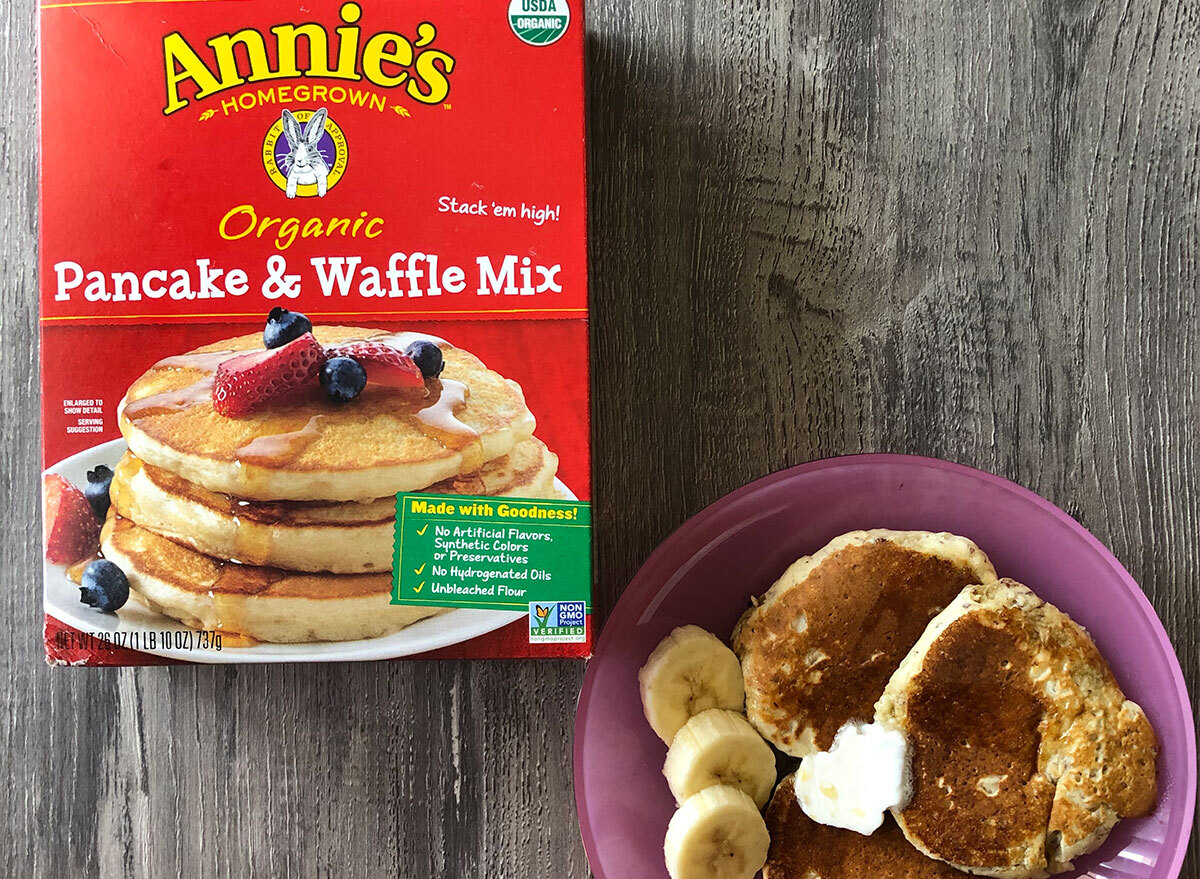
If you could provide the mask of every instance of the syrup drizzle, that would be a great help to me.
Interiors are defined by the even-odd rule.
[[[223,647],[244,647],[258,644],[256,640],[240,633],[239,628],[245,628],[245,597],[268,591],[273,585],[287,578],[289,574],[281,569],[250,566],[232,561],[215,561],[216,575],[207,591],[211,612],[208,619],[184,620],[188,625],[224,634]],[[133,521],[118,515],[112,519],[112,535],[117,535],[137,527]]]
[[[71,566],[66,569],[66,576],[73,582],[78,585],[82,585],[82,576],[85,568],[94,561],[101,558],[100,553],[94,553],[93,555]]]
[[[129,482],[143,471],[143,462],[131,454],[126,454],[117,465],[116,472],[110,484],[110,497],[112,506],[120,516],[127,516],[132,512],[134,499],[129,487]]]
[[[211,404],[214,375],[208,375],[198,381],[183,388],[157,393],[126,404],[123,413],[126,418],[134,422],[143,418],[184,411],[207,402]]]
[[[228,349],[219,351],[192,353],[169,356],[155,363],[152,369],[191,369],[214,373],[221,363],[235,356],[252,352]]]
[[[232,519],[235,526],[233,536],[233,557],[230,561],[253,565],[264,565],[270,558],[273,547],[269,532],[263,530],[262,526],[254,527],[245,526],[241,517],[234,515]]]
[[[181,354],[163,358],[151,367],[151,371],[164,370],[174,371],[186,369],[206,373],[201,379],[186,387],[151,395],[126,404],[123,415],[131,421],[148,417],[182,411],[210,400],[216,371],[221,363],[242,352],[227,349],[217,351]]]
[[[472,472],[484,464],[482,444],[478,432],[458,419],[456,412],[466,404],[470,391],[464,383],[451,379],[432,379],[427,382],[425,397],[416,399],[408,392],[395,394],[398,409],[408,409],[422,426],[425,435],[441,443],[445,448],[463,454],[463,472]],[[215,373],[220,364],[234,356],[249,352],[230,349],[170,356],[157,362],[152,370],[191,370],[205,372],[204,377],[186,387],[154,394],[126,404],[123,415],[132,422],[153,416],[179,412],[211,402]],[[316,414],[300,427],[258,436],[235,451],[234,458],[240,464],[256,466],[275,466],[292,461],[321,436],[325,415]],[[370,341],[404,350],[415,341],[424,340],[449,348],[454,347],[438,337],[422,333],[400,332],[374,337]],[[352,339],[338,344],[351,344]]]
[[[209,591],[209,595],[214,601],[214,609],[218,606],[220,599],[232,596],[241,596],[258,594],[268,590],[272,586],[288,577],[289,573],[281,569],[251,565],[242,561],[217,561],[217,575]],[[229,627],[239,632],[236,622],[230,624],[228,618],[232,615],[228,613],[217,615],[226,622],[219,622],[218,627]]]
[[[453,346],[445,340],[430,334],[405,331],[376,337],[368,340],[375,343],[384,344],[396,348],[401,351],[405,351],[413,342],[423,340],[432,342],[440,347],[447,347],[452,348]]]
[[[434,380],[429,383],[429,395],[423,402],[427,403],[414,414],[426,429],[425,433],[441,442],[445,447],[465,453],[469,446],[479,441],[479,433],[458,419],[456,411],[466,404],[469,393],[467,386],[461,382],[451,379]]]
[[[252,567],[231,561],[219,563],[217,576],[207,594],[211,610],[211,618],[205,622],[205,628],[222,634],[223,646],[238,647],[254,646],[259,641],[241,633],[246,626],[246,597],[268,591],[273,585],[287,576],[284,572],[274,568]]]
[[[321,433],[320,426],[327,416],[319,414],[312,416],[303,427],[295,430],[259,436],[236,450],[235,457],[240,463],[255,465],[270,465],[293,460],[319,437]]]

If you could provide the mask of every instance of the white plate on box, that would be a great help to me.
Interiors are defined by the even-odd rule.
[[[158,641],[164,632],[193,633],[193,629],[155,612],[132,600],[116,614],[104,614],[79,602],[79,587],[67,577],[64,567],[44,561],[44,611],[59,621],[80,631],[102,637],[119,633],[137,633],[144,652],[179,660],[209,663],[324,662],[392,659],[416,654],[460,643],[492,631],[526,616],[523,612],[493,610],[455,609],[445,614],[419,621],[395,633],[378,638],[343,642],[317,642],[301,644],[260,644],[250,647],[216,649],[160,647],[146,650],[146,633],[154,632]],[[87,471],[103,463],[114,468],[127,449],[124,440],[118,439],[91,448],[65,459],[49,468],[46,473],[60,475],[77,486],[85,485]],[[569,500],[578,498],[556,478],[556,486]]]

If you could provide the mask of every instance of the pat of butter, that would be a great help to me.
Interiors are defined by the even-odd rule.
[[[843,828],[868,836],[880,827],[886,810],[904,806],[910,795],[907,741],[902,733],[873,724],[847,724],[839,730],[829,751],[813,754],[803,758],[794,780],[796,796],[805,814],[818,823]]]

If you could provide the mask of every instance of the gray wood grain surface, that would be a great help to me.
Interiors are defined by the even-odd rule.
[[[1017,480],[1062,506],[1107,543],[1142,584],[1170,631],[1194,694],[1200,686],[1200,521],[1198,244],[1200,233],[1200,8],[1187,0],[964,3],[957,0],[731,0],[727,2],[591,0],[589,12],[597,605],[605,613],[648,553],[690,514],[748,480],[809,458],[871,449],[947,456]],[[4,455],[0,606],[8,619],[0,742],[5,770],[4,874],[43,877],[587,877],[574,817],[570,760],[574,703],[584,666],[567,662],[448,663],[123,670],[51,670],[41,663],[37,493],[35,11],[17,0],[0,6],[0,197],[8,215],[0,227],[0,434]],[[1200,877],[1195,841],[1183,877]]]

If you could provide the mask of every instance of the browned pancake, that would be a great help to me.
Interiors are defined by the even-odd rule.
[[[115,469],[112,495],[120,513],[127,518],[142,519],[137,513],[137,504],[145,502],[144,493],[133,490],[142,475],[156,490],[191,506],[194,520],[195,509],[236,517],[242,523],[252,522],[281,527],[296,527],[308,525],[360,525],[395,519],[395,496],[356,502],[242,500],[223,493],[211,491],[160,468],[149,465],[127,452]],[[152,526],[151,522],[140,522]]]
[[[203,488],[163,469],[145,464],[128,452],[118,464],[116,471],[119,484],[128,484],[141,471],[162,492],[214,512],[235,516],[240,520],[257,522],[278,527],[330,524],[358,525],[394,520],[396,502],[395,495],[364,501],[339,502],[317,501],[275,501],[245,500]],[[558,459],[536,437],[517,444],[512,453],[485,463],[479,471],[455,476],[421,490],[428,493],[472,495],[538,497],[548,494]],[[554,467],[547,471],[547,458]]]
[[[967,584],[995,581],[995,573],[986,556],[970,541],[953,535],[879,530],[842,535],[815,554],[795,562],[763,598],[743,616],[733,634],[733,648],[742,661],[748,717],[768,742],[797,757],[829,748],[838,729],[849,721],[869,721],[888,679],[928,624]]]
[[[394,497],[359,502],[249,501],[208,490],[126,453],[116,468],[110,491],[115,512],[143,527],[216,558],[293,570],[351,574],[390,571],[392,563],[396,502]],[[469,488],[481,494],[521,497],[555,497],[556,456],[534,437],[517,444],[509,454],[485,464],[481,471],[431,486],[428,491],[439,493],[462,493]]]
[[[962,868],[997,876],[1030,877],[1069,869],[1071,859],[1099,846],[1119,817],[1146,814],[1154,804],[1157,743],[1142,709],[1126,700],[1102,656],[1082,628],[1020,584],[1008,581],[969,588],[935,621],[894,676],[878,706],[877,721],[907,733],[912,757],[913,799],[897,816],[908,840],[925,852]]]
[[[494,496],[533,497],[551,496],[553,474],[557,471],[558,458],[536,437],[517,444],[509,455],[486,463],[477,471],[457,475],[422,490],[428,493]],[[545,480],[548,473],[552,479]]]
[[[851,831],[815,823],[803,812],[795,795],[793,774],[781,781],[765,813],[771,840],[768,859],[763,871],[764,879],[918,879],[960,879],[964,874],[946,864],[924,856],[913,847],[890,818],[869,838]]]
[[[261,332],[228,339],[156,362],[131,385],[119,408],[118,424],[132,452],[142,460],[206,488],[245,499],[350,501],[371,499],[421,489],[464,472],[473,472],[531,435],[535,424],[519,386],[488,368],[473,355],[435,337],[352,327],[320,326],[313,333],[324,346],[369,339],[403,348],[418,338],[436,342],[444,353],[445,371],[421,389],[400,390],[369,381],[358,398],[344,405],[329,400],[315,380],[240,417],[227,417],[215,412],[211,396],[217,366],[238,354],[262,350]]]
[[[152,609],[195,628],[237,634],[259,641],[287,643],[315,641],[342,641],[376,637],[399,630],[424,617],[446,612],[442,609],[391,605],[392,578],[390,572],[373,574],[322,574],[302,573],[217,560],[139,526],[111,511],[100,536],[103,555],[118,565],[128,577],[132,593]]]

